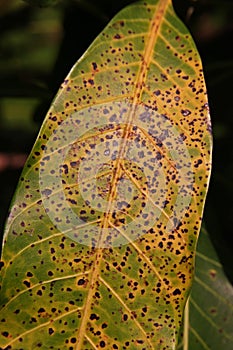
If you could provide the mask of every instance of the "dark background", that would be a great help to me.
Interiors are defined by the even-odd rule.
[[[134,2],[129,0],[59,0],[0,0],[0,230],[2,234],[11,199],[15,190],[24,162],[32,147],[40,127],[52,100],[60,85],[72,66],[88,47],[93,40],[115,14],[126,5]],[[232,135],[233,127],[233,89],[232,85],[233,77],[233,2],[229,0],[199,0],[195,1],[183,0],[174,0],[173,3],[177,13],[190,30],[195,41],[203,62],[213,127],[214,144],[213,161],[213,169],[204,218],[205,224],[228,276],[233,282],[232,260],[233,238],[232,232],[233,222],[233,139]]]

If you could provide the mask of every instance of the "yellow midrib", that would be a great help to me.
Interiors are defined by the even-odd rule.
[[[142,62],[135,84],[135,89],[132,98],[132,105],[126,125],[125,132],[124,132],[122,145],[117,164],[116,164],[114,180],[111,187],[111,191],[109,197],[108,206],[105,214],[109,214],[118,179],[118,175],[121,170],[121,164],[120,160],[124,154],[127,138],[135,112],[136,106],[140,103],[143,90],[143,84],[146,79],[148,68],[153,54],[153,50],[159,33],[159,29],[165,12],[170,4],[172,0],[160,0],[157,5],[154,16],[153,16],[148,34],[148,39],[146,43]],[[86,300],[82,319],[80,327],[78,331],[77,338],[76,350],[82,350],[82,346],[85,334],[87,321],[90,311],[91,303],[95,290],[96,283],[98,279],[100,262],[102,258],[102,248],[97,247],[93,267],[88,294]],[[109,227],[108,226],[108,215],[105,215],[103,220],[102,229]],[[101,234],[97,245],[100,246],[103,238]]]

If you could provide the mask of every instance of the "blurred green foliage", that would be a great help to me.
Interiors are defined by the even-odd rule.
[[[72,66],[116,12],[133,1],[127,0],[57,0],[1,0],[0,5],[0,182],[1,186],[0,207],[0,227],[2,232],[8,208],[23,166],[23,157],[11,164],[12,155],[27,155],[30,151],[42,121],[51,102],[62,81]],[[174,6],[178,14],[191,31],[202,58],[208,91],[213,127],[214,140],[213,171],[205,212],[205,222],[228,276],[233,280],[231,265],[231,250],[233,246],[232,228],[233,224],[233,152],[231,130],[233,130],[232,99],[233,57],[231,47],[233,32],[232,20],[233,16],[233,1],[201,0],[173,0]]]

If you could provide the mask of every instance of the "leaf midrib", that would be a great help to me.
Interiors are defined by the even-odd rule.
[[[120,152],[116,166],[114,179],[111,188],[107,210],[103,220],[102,227],[103,231],[108,225],[108,217],[111,210],[111,203],[114,195],[118,177],[117,175],[121,170],[121,160],[123,155],[124,155],[130,128],[135,115],[136,107],[140,102],[142,95],[144,82],[146,79],[148,69],[152,56],[155,43],[159,33],[159,29],[166,10],[170,3],[170,0],[160,0],[155,8],[155,12],[149,29],[142,62],[140,68],[135,84],[135,89],[132,95],[132,107],[129,112],[123,137],[123,143],[122,141]],[[90,286],[85,305],[80,327],[78,331],[77,338],[76,350],[81,350],[85,334],[88,317],[90,310],[92,297],[95,291],[96,283],[99,277],[99,268],[102,257],[102,248],[100,248],[104,235],[100,234],[96,251],[95,260],[90,281]],[[143,334],[148,345],[153,349],[152,345],[144,334]]]

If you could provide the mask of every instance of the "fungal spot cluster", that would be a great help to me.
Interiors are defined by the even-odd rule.
[[[143,235],[158,222],[164,222],[166,232],[176,229],[185,215],[191,201],[192,187],[194,179],[192,171],[190,171],[191,159],[183,137],[180,137],[179,129],[171,123],[166,115],[160,115],[151,108],[131,104],[127,102],[113,102],[87,108],[73,114],[63,122],[49,140],[41,162],[40,171],[40,189],[43,205],[49,218],[60,231],[79,243],[95,247],[108,247],[131,243]]]

